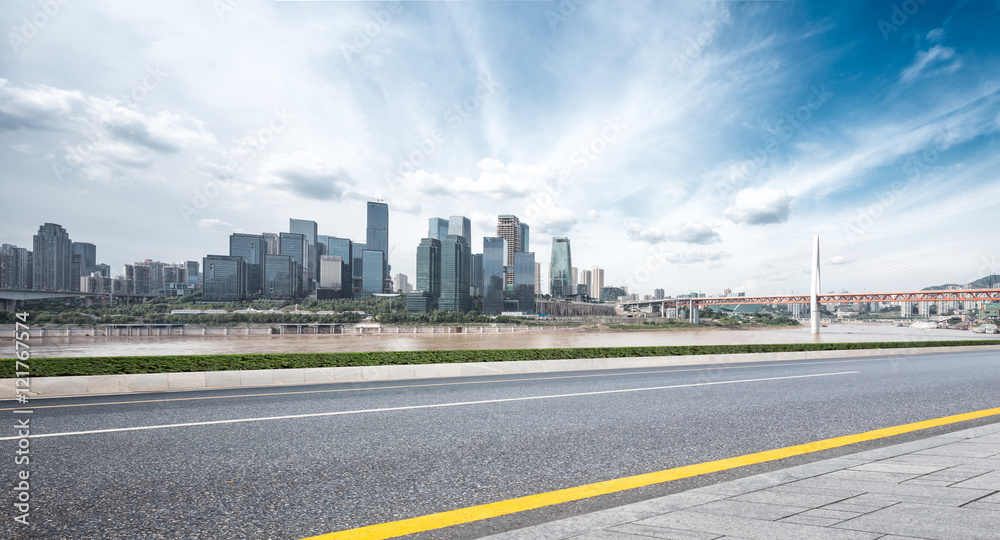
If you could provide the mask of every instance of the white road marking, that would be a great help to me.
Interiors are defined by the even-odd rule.
[[[588,392],[475,401],[369,409],[253,418],[210,421],[133,427],[30,435],[26,437],[2,437],[0,440],[14,440],[26,438],[40,438],[120,432],[214,425],[309,418],[396,411],[414,410],[511,402],[538,400],[637,392],[718,385],[797,379],[854,374],[860,373],[857,371],[842,372],[737,380],[652,387]]]

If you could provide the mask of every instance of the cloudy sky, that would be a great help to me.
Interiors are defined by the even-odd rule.
[[[7,1],[0,17],[6,40],[0,48],[0,174],[3,190],[0,241],[28,247],[41,222],[62,223],[73,240],[97,243],[99,260],[113,266],[147,258],[175,262],[227,251],[230,232],[284,232],[291,217],[318,221],[320,233],[364,240],[364,200],[381,199],[389,204],[392,269],[413,276],[416,247],[431,217],[461,214],[473,219],[474,245],[495,232],[495,215],[513,212],[532,227],[532,249],[546,266],[553,235],[571,238],[574,266],[606,268],[606,285],[625,284],[634,292],[720,292],[726,287],[751,293],[805,292],[812,234],[823,239],[824,290],[886,290],[967,281],[1000,269],[1000,1],[911,2],[518,1],[383,2],[232,0],[120,1]]]

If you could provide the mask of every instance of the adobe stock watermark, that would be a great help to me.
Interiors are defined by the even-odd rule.
[[[87,140],[67,147],[65,161],[59,161],[55,159],[50,163],[50,167],[56,175],[59,182],[65,181],[64,175],[71,172],[84,163],[97,147],[109,139],[110,126],[106,124],[84,135]],[[145,101],[153,90],[159,87],[168,76],[160,65],[147,67],[139,82],[127,92],[118,97],[120,106],[131,108]]]
[[[345,43],[341,45],[341,51],[345,58],[348,62],[352,61],[353,57],[360,54],[362,50],[369,46],[375,38],[381,34],[388,26],[392,22],[393,18],[403,12],[403,7],[400,1],[394,1],[387,4],[385,8],[369,12],[370,20],[358,29],[350,43]]]
[[[63,6],[69,4],[71,0],[38,0],[37,5],[39,9],[30,16],[22,17],[20,26],[16,27],[16,31],[9,32],[7,36],[14,53],[20,52],[21,48],[29,43],[54,19],[62,12]]]
[[[822,109],[835,94],[824,85],[810,87],[809,96],[804,104],[786,114],[775,124],[772,135],[767,138],[761,147],[749,153],[749,159],[743,161],[732,172],[729,178],[723,181],[717,188],[722,195],[727,196],[735,194],[744,186],[751,175],[756,171],[764,167],[780,149],[782,145],[793,139],[800,131],[813,117],[814,113]]]
[[[253,131],[243,138],[238,147],[228,153],[230,157],[220,174],[214,179],[208,181],[200,188],[194,189],[190,204],[183,203],[179,205],[179,212],[186,223],[191,224],[206,210],[211,202],[222,193],[223,189],[229,187],[250,160],[267,150],[273,143],[277,135],[284,131],[297,116],[288,112],[287,108],[273,109],[273,116],[266,127]]]
[[[937,141],[931,146],[906,160],[902,167],[903,173],[909,176],[909,180],[905,181],[900,180],[892,182],[888,189],[878,191],[875,195],[875,201],[867,206],[861,207],[856,210],[857,215],[853,221],[846,224],[844,229],[848,242],[853,242],[870,232],[880,218],[884,216],[898,201],[901,196],[906,192],[908,184],[918,179],[928,172],[948,147],[946,137],[942,131],[936,135]]]
[[[445,127],[436,127],[425,136],[414,141],[412,150],[399,163],[394,170],[386,173],[385,178],[387,182],[391,186],[403,180],[406,174],[415,172],[429,160],[448,139],[448,132],[456,128],[478,111],[486,100],[495,93],[500,84],[489,75],[482,75],[473,93],[452,103],[441,116],[439,123],[444,123]]]
[[[552,30],[556,30],[561,25],[576,15],[581,6],[585,4],[588,0],[559,0],[555,8],[546,10],[545,15],[549,23]]]
[[[702,31],[701,29],[695,37],[688,38],[686,47],[680,52],[674,54],[673,58],[674,66],[678,68],[685,67],[701,57],[705,50],[713,44],[719,37],[722,33],[724,27],[731,25],[734,21],[732,14],[728,9],[724,9],[717,17],[704,21]]]
[[[905,0],[899,4],[894,3],[891,7],[891,13],[888,19],[880,19],[875,23],[882,36],[884,41],[888,41],[891,34],[898,31],[910,21],[911,17],[917,13],[922,6],[926,4],[929,0]]]
[[[552,206],[562,192],[573,183],[575,174],[581,174],[590,168],[593,163],[615,143],[628,132],[629,126],[618,117],[607,119],[599,135],[592,138],[590,142],[579,147],[570,158],[570,163],[576,166],[575,170],[562,170],[552,179],[545,181],[541,186],[546,191],[533,197],[532,202],[524,211],[529,221],[537,217],[544,211]]]

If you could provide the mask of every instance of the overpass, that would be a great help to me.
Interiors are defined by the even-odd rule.
[[[91,300],[107,296],[106,294],[68,291],[52,291],[36,290],[14,289],[0,289],[0,310],[13,312],[17,310],[17,303],[32,300],[39,300],[65,298],[86,298]]]

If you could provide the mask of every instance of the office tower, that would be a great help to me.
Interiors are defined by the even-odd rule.
[[[592,278],[590,296],[594,298],[600,298],[602,289],[604,288],[604,270],[596,267],[592,271]]]
[[[522,232],[519,220],[515,215],[499,215],[497,222],[497,236],[505,240],[506,244],[505,266],[513,266],[514,262],[514,253],[521,252],[521,242]],[[513,285],[513,272],[505,277],[505,285]]]
[[[618,299],[624,297],[628,299],[629,295],[626,289],[621,287],[602,287],[598,297],[601,302],[608,302],[612,303],[618,301]]]
[[[417,249],[416,270],[416,290],[428,293],[436,298],[441,296],[441,257],[442,243],[436,239],[430,238],[423,238]]]
[[[279,235],[275,233],[263,233],[262,235],[265,239],[267,250],[266,254],[271,255],[280,255],[280,242]],[[266,265],[266,259],[265,262]]]
[[[199,282],[199,261],[187,261],[184,263],[186,268],[188,281],[196,283]]]
[[[295,262],[301,274],[297,279],[297,285],[301,288],[301,293],[306,294],[312,292],[307,288],[311,286],[312,279],[310,279],[305,265],[308,259],[309,249],[308,241],[304,235],[300,233],[280,233],[279,238],[280,250],[279,254],[290,256]]]
[[[657,300],[660,300],[665,298],[665,291],[664,289],[656,288],[658,289],[654,289],[654,293],[653,298]]]
[[[570,242],[568,238],[553,238],[551,252],[549,280],[550,282],[550,293],[553,298],[563,298],[572,295],[572,265],[570,247]]]
[[[467,218],[463,216],[450,216],[449,223],[448,235],[455,235],[462,236],[466,242],[467,245],[471,247],[472,243],[471,230],[471,221]],[[446,241],[447,237],[441,241]]]
[[[66,230],[58,224],[46,223],[40,226],[38,233],[33,238],[33,284],[35,290],[62,291],[72,291],[72,243]]]
[[[342,298],[353,298],[353,266],[354,258],[353,254],[354,244],[350,239],[334,237],[329,237],[327,241],[327,254],[330,256],[336,256],[341,257],[342,263],[342,276],[341,280],[342,288]]]
[[[366,239],[367,249],[382,252],[383,268],[382,267],[383,282],[388,275],[388,264],[389,244],[388,235],[389,223],[388,204],[377,202],[367,202],[367,224]],[[384,282],[382,288],[378,293],[386,292],[386,287]]]
[[[591,296],[592,284],[592,271],[588,270],[583,270],[580,274],[580,281],[579,285],[581,285],[585,287],[583,294],[587,296]]]
[[[514,268],[514,298],[517,302],[518,306],[518,311],[525,314],[535,314],[535,310],[535,253],[515,253]]]
[[[470,284],[469,277],[471,273],[471,252],[464,236],[449,234],[442,246],[441,265],[441,294],[439,302],[440,309],[464,313],[471,310],[471,299],[469,295]]]
[[[203,259],[204,271],[203,296],[206,300],[215,301],[239,301],[244,299],[247,288],[247,264],[244,258],[235,256],[208,255]]]
[[[529,243],[529,226],[524,223],[519,223],[520,231],[520,252],[527,253],[525,252],[530,252]]]
[[[93,243],[76,242],[72,242],[72,253],[81,255],[83,259],[81,265],[81,276],[87,276],[94,271],[97,265],[96,256],[96,247]]]
[[[505,279],[504,270],[508,244],[503,238],[495,237],[485,237],[483,241],[483,288],[482,311],[483,315],[498,315],[502,313],[504,307]]]
[[[361,293],[362,282],[364,266],[363,256],[363,252],[370,248],[364,243],[355,243],[353,244],[352,255],[352,293],[356,296]]]
[[[578,276],[578,268],[573,267],[571,271],[571,288],[574,294],[576,293],[577,287],[579,283]]]
[[[394,277],[394,284],[396,292],[406,294],[410,292],[410,287],[407,274],[397,273]]]
[[[275,255],[267,254],[265,258],[264,294],[267,299],[293,299],[299,296],[301,270],[293,258],[287,255]]]
[[[481,253],[472,255],[471,281],[470,292],[470,296],[482,296],[484,288],[483,277],[484,279],[483,271],[484,255]]]
[[[343,285],[342,280],[344,276],[343,267],[343,261],[340,256],[320,255],[319,278],[317,288],[317,299],[321,300],[342,298]],[[324,244],[318,244],[320,247]]]
[[[302,261],[304,280],[302,284],[304,293],[311,293],[315,288],[318,277],[318,227],[316,221],[293,219],[289,219],[289,233],[300,234],[304,236],[308,246]],[[279,250],[279,254],[283,254]]]
[[[537,262],[535,264],[535,288],[536,294],[541,294],[541,285],[542,281],[541,276],[541,263]]]
[[[443,242],[449,233],[449,220],[442,218],[430,218],[429,221],[428,234],[428,238],[435,239]]]
[[[79,291],[80,279],[83,275],[82,271],[83,269],[83,255],[75,253],[71,254],[71,291]]]
[[[0,288],[7,289],[19,289],[23,290],[30,289],[31,275],[31,267],[29,263],[29,256],[30,252],[25,248],[19,248],[15,245],[3,244],[0,248]]]
[[[375,294],[383,294],[385,285],[385,260],[384,253],[379,250],[366,249],[362,251],[363,268],[361,290],[361,297],[371,297]]]
[[[262,294],[264,290],[264,281],[266,270],[267,243],[264,235],[258,235],[235,233],[230,236],[229,255],[243,257],[247,264],[247,289],[248,296],[252,297]]]

